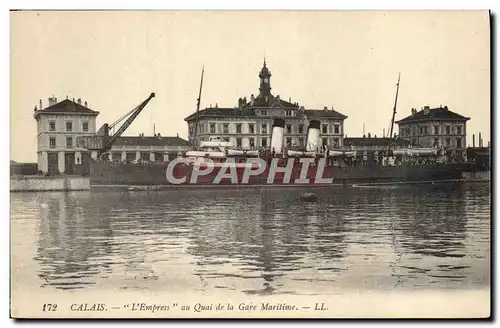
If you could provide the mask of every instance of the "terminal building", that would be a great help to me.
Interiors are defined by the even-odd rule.
[[[76,143],[77,137],[96,135],[96,119],[99,113],[89,108],[86,101],[82,103],[81,99],[75,100],[66,99],[60,102],[54,97],[50,97],[48,106],[44,108],[41,99],[38,107],[34,109],[34,117],[37,122],[37,171],[46,174],[72,174],[84,171],[81,167],[88,163],[90,157],[96,156]],[[150,162],[167,161],[177,157],[178,153],[189,149],[189,142],[179,137],[163,137],[159,133],[154,136],[123,136],[117,139],[111,149],[111,156],[114,162]]]
[[[425,106],[419,111],[413,108],[410,115],[396,122],[399,128],[399,137],[409,142],[412,147],[433,147],[435,146],[446,149],[446,153],[450,160],[463,158],[466,153],[466,139],[467,131],[466,127],[467,121],[471,119],[461,115],[450,110],[447,106],[443,106],[432,108]]]
[[[188,139],[192,144],[199,145],[201,141],[207,141],[217,139],[228,142],[242,149],[269,149],[271,138],[273,119],[278,117],[285,120],[284,141],[285,146],[305,146],[307,134],[308,125],[311,120],[319,121],[321,125],[322,144],[332,148],[343,148],[344,122],[347,116],[327,107],[320,109],[307,109],[296,102],[292,102],[290,98],[286,101],[279,96],[271,94],[271,73],[265,61],[259,75],[260,84],[258,96],[252,94],[248,99],[244,97],[238,99],[238,105],[232,108],[212,107],[200,110],[198,114],[194,113],[185,118],[188,125]],[[198,128],[195,134],[195,124]]]

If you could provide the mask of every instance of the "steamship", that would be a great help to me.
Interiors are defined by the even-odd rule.
[[[285,120],[277,118],[273,121],[270,150],[249,150],[237,149],[229,143],[218,140],[203,141],[197,149],[186,152],[185,157],[166,163],[151,163],[146,165],[124,164],[115,164],[105,161],[92,161],[90,173],[92,185],[123,186],[193,187],[240,187],[257,186],[261,187],[354,186],[366,184],[390,184],[450,181],[458,181],[462,178],[461,169],[457,165],[445,163],[444,151],[437,148],[400,148],[390,149],[369,162],[353,147],[342,149],[330,149],[321,146],[320,122],[311,121],[308,128],[306,148],[293,148],[283,145]]]
[[[238,187],[259,186],[263,187],[348,186],[371,184],[415,183],[445,181],[461,181],[463,168],[459,164],[447,163],[444,149],[436,147],[426,148],[401,148],[391,141],[385,151],[379,152],[377,156],[368,158],[367,152],[358,152],[353,145],[343,149],[330,149],[322,144],[320,122],[313,119],[308,122],[306,146],[299,148],[283,144],[285,121],[281,118],[274,118],[272,127],[270,147],[265,149],[242,149],[219,139],[203,141],[195,148],[185,153],[184,157],[163,163],[127,164],[115,164],[106,159],[112,144],[127,128],[156,94],[152,93],[149,97],[133,110],[126,121],[113,136],[109,136],[109,127],[105,124],[103,131],[99,131],[97,136],[81,139],[82,145],[90,150],[99,150],[98,159],[90,161],[90,173],[91,185],[122,186],[203,187]],[[270,75],[264,63],[261,83],[270,91],[267,79]],[[399,85],[399,77],[391,123],[390,137],[394,126]],[[196,116],[198,122],[203,75],[202,71]]]

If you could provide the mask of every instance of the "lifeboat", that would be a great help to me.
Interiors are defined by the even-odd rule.
[[[329,150],[328,155],[330,157],[338,157],[343,156],[348,157],[352,157],[356,156],[356,151],[343,151]]]
[[[259,156],[259,151],[257,150],[248,150],[238,149],[226,148],[227,156],[249,157],[255,157]]]
[[[315,157],[316,155],[317,154],[313,151],[297,150],[291,150],[291,149],[287,151],[287,155],[290,157]]]
[[[405,149],[397,149],[393,150],[393,154],[395,155],[414,156],[420,156],[437,155],[438,153],[438,149],[436,148],[407,148]]]

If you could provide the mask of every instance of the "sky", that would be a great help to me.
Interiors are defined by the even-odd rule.
[[[412,108],[447,105],[450,110],[471,118],[467,125],[467,143],[472,145],[472,134],[481,132],[486,146],[490,138],[490,36],[488,11],[151,11],[71,11],[27,11],[11,12],[10,73],[11,159],[22,162],[36,162],[36,122],[31,114],[41,98],[45,108],[49,97],[81,99],[88,102],[90,108],[99,111],[97,127],[114,121],[132,109],[154,92],[156,96],[123,135],[153,134],[153,124],[160,135],[187,137],[187,125],[183,118],[195,112],[202,66],[205,70],[201,108],[212,106],[234,107],[240,97],[258,94],[259,82],[258,74],[265,57],[271,74],[272,93],[310,109],[321,109],[326,106],[348,116],[344,125],[344,133],[349,137],[362,136],[363,131],[379,136],[390,127],[398,74],[401,74],[396,120],[409,116]]]

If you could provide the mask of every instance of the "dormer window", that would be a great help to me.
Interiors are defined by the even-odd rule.
[[[285,115],[288,116],[293,116],[293,111],[289,109],[288,109],[286,110],[285,111]]]
[[[267,116],[268,114],[267,110],[266,109],[262,109],[264,110],[261,110],[261,115],[263,116]]]

